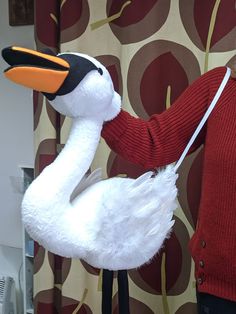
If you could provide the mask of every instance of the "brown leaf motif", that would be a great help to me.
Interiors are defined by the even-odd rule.
[[[88,25],[90,15],[88,1],[86,0],[65,0],[61,2],[60,11],[60,28],[61,34],[60,39],[61,43],[68,42],[80,37],[85,31]]]
[[[145,304],[143,302],[132,297],[130,297],[129,300],[129,305],[130,313],[141,314],[154,314],[154,312]],[[116,294],[113,298],[112,310],[112,314],[118,314],[120,313],[119,310],[118,295]]]
[[[122,0],[107,0],[107,20],[110,24],[111,29],[114,34],[122,44],[125,44],[137,42],[149,37],[156,32],[162,27],[166,20],[169,13],[170,5],[170,0],[145,0],[147,1],[139,0],[126,1]],[[124,8],[121,14],[117,14],[121,11],[121,7],[127,4]],[[111,17],[116,17],[113,19],[109,18]]]
[[[56,157],[57,152],[56,151],[56,140],[54,139],[44,139],[40,144],[37,151],[35,161],[35,172],[36,176],[40,174],[43,169],[53,161]]]
[[[178,217],[174,217],[175,222],[173,230],[169,239],[165,241],[164,246],[156,255],[149,264],[144,265],[138,269],[129,271],[129,275],[135,284],[148,293],[160,295],[177,295],[183,293],[187,288],[189,281],[191,266],[191,258],[188,250],[189,234],[183,222]]]
[[[100,62],[106,67],[108,71],[111,76],[113,83],[115,91],[121,95],[122,96],[123,91],[122,78],[120,62],[119,58],[115,57],[117,56],[109,55],[100,55],[95,58]]]
[[[40,270],[43,265],[45,256],[45,249],[36,242],[34,242],[34,274],[35,274]]]
[[[165,110],[169,102],[172,103],[196,78],[200,76],[200,68],[197,59],[191,51],[182,45],[172,42],[164,40],[158,40],[148,43],[139,49],[132,59],[128,70],[127,85],[130,102],[133,109],[137,115],[143,118],[147,118],[154,113],[160,113]]]
[[[88,305],[84,303],[84,300],[79,301],[68,297],[63,296],[61,290],[56,287],[53,287],[55,288],[40,291],[35,297],[34,300],[34,308],[36,313],[59,314],[92,314],[92,312]]]
[[[60,19],[60,6],[59,1],[45,1],[35,0],[35,27],[36,33],[35,33],[37,45],[38,49],[42,49],[44,47],[49,47],[57,49],[58,45],[58,40],[59,36],[58,32],[59,26],[58,22]]]
[[[206,1],[196,0],[180,0],[179,5],[182,22],[189,37],[197,47],[203,51],[206,51],[208,44],[210,52],[221,52],[235,49],[236,26],[235,25],[236,17],[235,0],[229,0],[225,1],[221,0],[210,0]]]
[[[40,93],[36,91],[33,91],[33,98],[34,114],[34,129],[35,131],[37,127],[40,119],[41,111],[42,113],[43,101],[43,95]]]
[[[190,302],[186,303],[180,306],[180,308],[174,313],[177,314],[197,314],[197,307],[196,303],[193,303]]]

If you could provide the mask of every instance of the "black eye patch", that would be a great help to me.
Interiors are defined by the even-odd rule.
[[[69,72],[63,84],[57,92],[53,94],[47,93],[43,93],[49,100],[53,100],[57,96],[61,96],[69,93],[75,89],[76,87],[82,80],[90,71],[95,70],[99,72],[101,76],[103,73],[102,69],[95,66],[96,65],[89,60],[83,57],[71,54],[63,54],[59,56],[59,57],[68,62],[70,66]]]
[[[103,75],[103,70],[100,68],[98,68],[98,71],[100,75]]]

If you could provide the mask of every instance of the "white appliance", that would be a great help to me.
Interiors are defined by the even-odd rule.
[[[14,279],[12,277],[4,275],[0,275],[0,314],[17,314],[16,311],[16,292]]]

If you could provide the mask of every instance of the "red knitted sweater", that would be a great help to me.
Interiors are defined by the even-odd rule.
[[[197,229],[190,242],[190,250],[195,263],[195,273],[199,291],[209,293],[227,299],[236,301],[236,79],[230,78],[216,106],[208,119],[207,123],[197,139],[192,150],[204,143],[204,161],[201,198],[199,212]],[[147,169],[172,163],[177,160],[180,156],[214,96],[221,82],[226,71],[225,67],[220,67],[206,73],[194,82],[175,102],[170,108],[161,114],[154,115],[147,121],[130,116],[127,112],[123,111],[112,121],[105,124],[103,128],[102,135],[112,150],[134,163],[141,164]]]

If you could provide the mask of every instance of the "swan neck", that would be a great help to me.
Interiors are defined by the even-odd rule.
[[[102,126],[102,122],[94,119],[77,118],[72,121],[72,125],[68,139],[63,149],[53,163],[48,166],[40,175],[38,178],[41,182],[42,187],[42,181],[45,182],[45,188],[48,187],[50,191],[51,195],[50,199],[56,198],[58,203],[60,197],[62,203],[69,201],[71,194],[75,188],[89,169],[95,155],[97,147],[99,143]],[[49,185],[53,186],[52,189]]]

